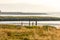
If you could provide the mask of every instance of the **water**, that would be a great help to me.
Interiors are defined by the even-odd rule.
[[[37,21],[37,26],[45,25],[56,26],[54,27],[60,28],[60,21]],[[0,21],[0,24],[12,24],[17,25],[21,25],[22,22],[23,24],[23,26],[29,26],[29,21]],[[34,26],[35,25],[35,21],[30,21],[30,25],[32,26],[32,22]]]

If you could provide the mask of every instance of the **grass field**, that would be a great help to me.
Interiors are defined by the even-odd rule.
[[[60,29],[58,29],[52,26],[25,26],[13,25],[6,25],[0,24],[0,40],[60,40]]]

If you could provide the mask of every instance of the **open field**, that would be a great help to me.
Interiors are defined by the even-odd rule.
[[[26,26],[14,25],[6,25],[0,24],[0,40],[60,40],[60,29],[58,29],[52,26]]]

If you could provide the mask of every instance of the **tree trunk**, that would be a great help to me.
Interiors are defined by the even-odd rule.
[[[37,26],[37,20],[35,25]]]
[[[29,27],[30,25],[30,19],[29,21]]]
[[[23,22],[21,20],[21,26],[23,26]]]

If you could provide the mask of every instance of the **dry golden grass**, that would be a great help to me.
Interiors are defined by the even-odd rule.
[[[16,25],[0,25],[0,40],[60,40],[60,29],[56,29],[55,27],[49,26],[41,26],[43,27],[39,26],[32,26],[28,27],[30,26],[26,26],[22,27],[24,26],[19,26],[19,27]],[[7,28],[7,26],[8,26],[8,27]]]

